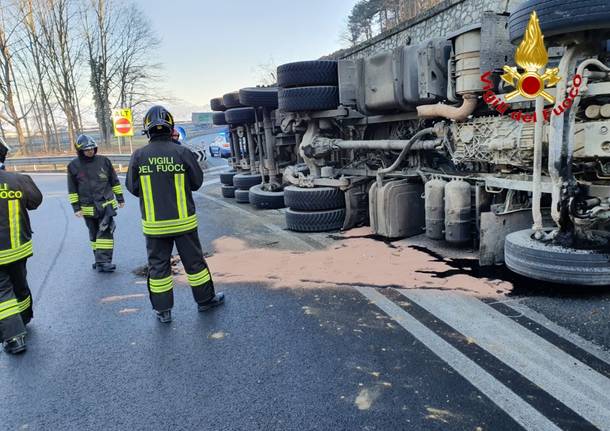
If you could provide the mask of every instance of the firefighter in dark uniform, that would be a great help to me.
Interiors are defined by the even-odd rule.
[[[146,238],[148,258],[148,286],[151,303],[160,321],[166,323],[171,321],[171,310],[173,306],[173,283],[170,259],[175,244],[180,256],[199,311],[205,311],[224,302],[224,293],[215,293],[211,274],[204,258],[197,231],[198,224],[192,192],[198,190],[203,182],[203,172],[192,152],[187,148],[172,141],[172,133],[174,129],[174,121],[170,113],[162,106],[154,106],[147,113],[144,119],[144,133],[149,137],[149,144],[135,151],[132,155],[125,185],[131,193],[140,199],[143,232]]]
[[[32,232],[27,211],[36,209],[42,202],[42,194],[29,176],[16,173],[10,173],[4,170],[4,162],[7,154],[10,149],[0,137],[0,336],[6,352],[13,354],[22,353],[26,348],[25,336],[27,331],[25,327],[33,317],[32,300],[31,294],[27,281],[26,260],[33,254],[32,243]]]
[[[112,164],[108,158],[97,154],[97,145],[93,139],[86,135],[80,135],[77,140],[76,147],[78,157],[70,162],[67,174],[69,199],[75,214],[79,217],[84,217],[86,225],[89,231],[89,237],[95,260],[92,268],[102,272],[112,272],[117,268],[112,262],[114,243],[113,235],[115,228],[114,218],[118,207],[124,208],[124,198],[119,180]]]

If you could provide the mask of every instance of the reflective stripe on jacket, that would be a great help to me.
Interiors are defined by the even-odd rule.
[[[124,198],[120,184],[116,172],[109,159],[100,155],[96,155],[92,158],[88,158],[83,155],[79,155],[79,157],[72,160],[68,166],[68,183],[69,201],[73,208],[74,212],[81,211],[85,217],[100,217],[96,208],[103,208],[108,205],[113,205],[114,209],[118,208],[118,203],[124,202]]]
[[[42,194],[29,176],[16,173],[12,173],[1,170],[0,175],[0,265],[5,265],[28,257],[33,254],[31,225],[27,211],[35,209],[42,203]]]
[[[143,231],[145,235],[157,237],[177,235],[189,232],[197,229],[196,210],[191,191],[199,190],[203,182],[203,172],[192,152],[187,148],[178,145],[169,139],[156,139],[151,140],[148,145],[135,151],[131,159],[126,182],[126,186],[131,193],[140,198]]]

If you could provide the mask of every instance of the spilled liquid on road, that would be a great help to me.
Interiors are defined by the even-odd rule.
[[[361,286],[458,290],[488,297],[509,292],[513,288],[511,283],[491,276],[481,277],[467,271],[454,271],[450,261],[440,260],[435,256],[413,247],[394,244],[388,245],[367,235],[370,231],[366,228],[351,230],[325,249],[312,251],[291,251],[251,247],[243,240],[233,237],[222,237],[212,242],[215,253],[208,261],[217,283],[246,283],[259,282],[282,288],[300,287],[311,288],[334,286]]]

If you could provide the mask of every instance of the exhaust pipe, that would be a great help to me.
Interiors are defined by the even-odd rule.
[[[417,106],[417,113],[419,118],[437,118],[439,117],[456,121],[465,121],[476,109],[478,102],[477,96],[474,94],[463,94],[463,102],[460,107],[456,107],[441,103],[429,105],[423,105]]]

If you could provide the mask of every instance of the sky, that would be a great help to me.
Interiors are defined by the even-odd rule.
[[[346,30],[346,20],[356,0],[303,0],[299,1],[275,0],[134,0],[142,7],[163,42],[158,56],[164,63],[164,82],[160,85],[168,95],[181,101],[168,104],[169,109],[174,109],[177,117],[186,117],[187,111],[209,109],[209,100],[235,90],[260,83],[263,72],[261,66],[276,66],[288,62],[315,59],[345,47],[346,43],[341,41],[341,34]]]

